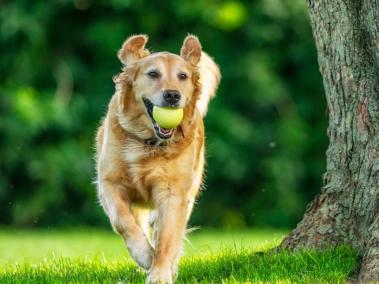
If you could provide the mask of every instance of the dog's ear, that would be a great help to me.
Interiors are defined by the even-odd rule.
[[[182,58],[194,65],[195,65],[200,61],[202,48],[200,43],[197,37],[193,35],[188,35],[185,39],[181,48],[181,50],[180,54]]]
[[[135,35],[130,37],[123,43],[122,47],[118,52],[118,57],[122,63],[126,65],[134,61],[147,56],[151,53],[146,49],[145,50],[145,46],[148,41],[148,36],[146,35],[140,34],[142,35]]]

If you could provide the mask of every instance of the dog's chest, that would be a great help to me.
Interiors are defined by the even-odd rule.
[[[195,154],[193,147],[190,147],[178,155],[170,155],[168,153],[152,148],[146,147],[142,144],[133,143],[129,143],[125,145],[123,152],[123,158],[126,164],[126,174],[130,183],[128,186],[136,189],[141,195],[146,196],[151,189],[155,187],[167,188],[173,186],[182,186],[189,187],[192,180],[196,152]]]
[[[143,189],[153,186],[152,183],[159,181],[162,182],[169,178],[168,173],[170,166],[170,161],[156,151],[139,143],[132,142],[125,145],[123,151],[123,158],[126,164],[126,172],[128,179],[131,182],[130,186],[136,188],[140,191]]]
[[[128,164],[134,164],[138,163],[149,155],[148,151],[146,151],[145,147],[139,143],[138,143],[131,141],[127,141],[127,142],[124,146],[122,153],[123,160]]]

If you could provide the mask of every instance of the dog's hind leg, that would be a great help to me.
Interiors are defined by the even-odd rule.
[[[139,225],[132,211],[130,202],[126,190],[122,186],[115,183],[103,180],[99,182],[99,186],[98,193],[100,201],[104,209],[108,216],[112,226],[116,232],[120,234],[123,238],[131,256],[141,267],[147,270],[151,267],[152,259],[154,251],[148,239],[143,230]]]

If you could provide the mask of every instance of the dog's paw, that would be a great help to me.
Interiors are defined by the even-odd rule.
[[[149,270],[151,266],[153,258],[154,253],[154,249],[153,248],[148,240],[145,235],[138,237],[130,238],[126,241],[126,245],[132,258],[135,260],[138,265],[146,270]]]
[[[172,284],[173,283],[172,278],[172,274],[170,270],[171,269],[159,269],[153,268],[149,273],[147,278],[146,281],[147,284],[158,283]]]

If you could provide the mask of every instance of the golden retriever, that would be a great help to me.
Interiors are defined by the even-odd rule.
[[[99,200],[115,231],[122,236],[132,258],[142,267],[148,271],[147,283],[172,283],[177,274],[177,265],[186,228],[195,200],[202,183],[204,164],[204,131],[203,118],[206,113],[209,100],[214,96],[220,80],[220,72],[218,67],[210,57],[202,51],[201,45],[197,37],[190,35],[185,38],[179,55],[167,52],[150,53],[145,47],[148,39],[147,35],[134,35],[125,41],[118,53],[118,57],[123,64],[122,72],[114,78],[116,92],[110,100],[107,114],[97,132],[96,142],[97,180]],[[166,129],[159,126],[153,118],[152,111],[154,105],[184,108],[184,117],[179,126],[174,129]]]

